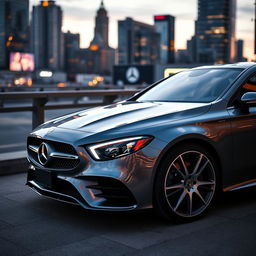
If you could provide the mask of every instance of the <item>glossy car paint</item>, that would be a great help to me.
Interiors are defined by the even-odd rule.
[[[142,102],[127,101],[107,106],[82,111],[50,121],[40,126],[29,135],[33,137],[41,138],[45,140],[62,142],[72,145],[75,149],[80,159],[79,165],[74,169],[68,171],[64,170],[52,170],[39,165],[30,158],[30,171],[34,173],[36,169],[54,172],[58,178],[70,183],[79,193],[83,197],[84,201],[71,197],[85,208],[103,210],[127,210],[148,208],[152,207],[152,197],[155,175],[162,159],[168,156],[167,152],[171,152],[172,147],[180,143],[192,141],[206,147],[217,160],[221,176],[221,186],[224,191],[232,190],[241,187],[245,184],[253,184],[256,177],[256,159],[254,155],[256,142],[256,108],[252,107],[247,111],[241,108],[234,107],[231,103],[232,98],[237,90],[250,76],[256,72],[256,65],[251,63],[217,66],[217,68],[240,68],[244,69],[232,85],[217,99],[213,102],[209,103]],[[151,143],[141,150],[131,155],[108,161],[95,161],[86,150],[86,145],[122,138],[138,136],[149,135],[154,137]],[[90,177],[109,177],[121,181],[129,190],[134,197],[136,204],[125,206],[102,205],[102,199],[97,198],[92,190],[86,187],[91,183],[86,179]],[[57,199],[57,192],[43,186],[30,179],[27,184],[39,193],[47,196],[48,191],[53,193],[48,195]]]

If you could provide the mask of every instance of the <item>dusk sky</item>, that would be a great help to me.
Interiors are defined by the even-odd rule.
[[[182,49],[186,48],[186,40],[191,38],[194,33],[194,22],[197,17],[197,0],[130,0],[126,1],[122,0],[104,0],[105,5],[110,19],[109,33],[110,45],[115,48],[117,47],[117,21],[126,17],[131,17],[136,20],[148,23],[153,25],[153,15],[160,14],[170,14],[176,16],[176,31],[175,33],[176,49]],[[100,0],[57,0],[56,3],[62,7],[64,13],[63,26],[63,32],[69,30],[74,33],[80,33],[81,39],[81,47],[87,47],[93,36],[96,10],[97,10],[100,4]],[[244,47],[244,55],[250,60],[254,58],[253,50],[254,32],[254,24],[252,20],[254,17],[254,0],[237,0],[237,9],[236,38],[245,40]],[[40,0],[30,0],[31,5],[39,4]]]

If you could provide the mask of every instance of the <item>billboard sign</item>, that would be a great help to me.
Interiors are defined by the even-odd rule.
[[[187,70],[189,70],[189,68],[166,68],[164,71],[164,78],[168,77],[180,72]]]
[[[29,53],[14,52],[10,53],[10,71],[34,71],[35,67],[34,59],[34,55],[30,53]]]
[[[116,65],[118,66],[114,66],[114,84],[119,85],[127,85],[146,84],[152,84],[154,81],[154,69],[153,65]]]

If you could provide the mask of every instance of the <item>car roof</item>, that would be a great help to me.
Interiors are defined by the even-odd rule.
[[[193,69],[193,70],[196,69],[213,68],[238,68],[247,69],[254,66],[256,67],[256,63],[254,62],[238,62],[240,63],[227,64],[223,64],[225,65],[220,64],[205,66],[201,66],[194,68]]]

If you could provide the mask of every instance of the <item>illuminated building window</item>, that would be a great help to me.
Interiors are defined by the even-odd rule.
[[[165,45],[161,44],[161,49],[164,50],[168,50],[168,49],[167,45]]]
[[[42,6],[47,7],[49,5],[48,1],[43,1],[42,4]]]
[[[175,44],[174,40],[170,40],[170,50],[173,51],[175,50]]]
[[[225,15],[208,15],[207,18],[210,19],[221,19],[225,18]]]
[[[140,40],[140,46],[146,46],[148,42],[148,41],[146,37],[142,37]]]
[[[148,61],[144,60],[141,60],[140,63],[141,65],[145,65],[149,64]]]
[[[71,63],[78,63],[79,61],[79,59],[75,58],[72,58],[68,59],[68,62]]]
[[[224,27],[214,27],[213,29],[212,27],[212,32],[215,34],[222,34],[226,33],[226,31]]]
[[[91,45],[89,49],[93,51],[97,51],[99,49],[98,45],[92,44],[94,45]]]
[[[217,59],[216,64],[224,64],[225,63],[224,60],[220,60],[222,59],[218,60]]]

